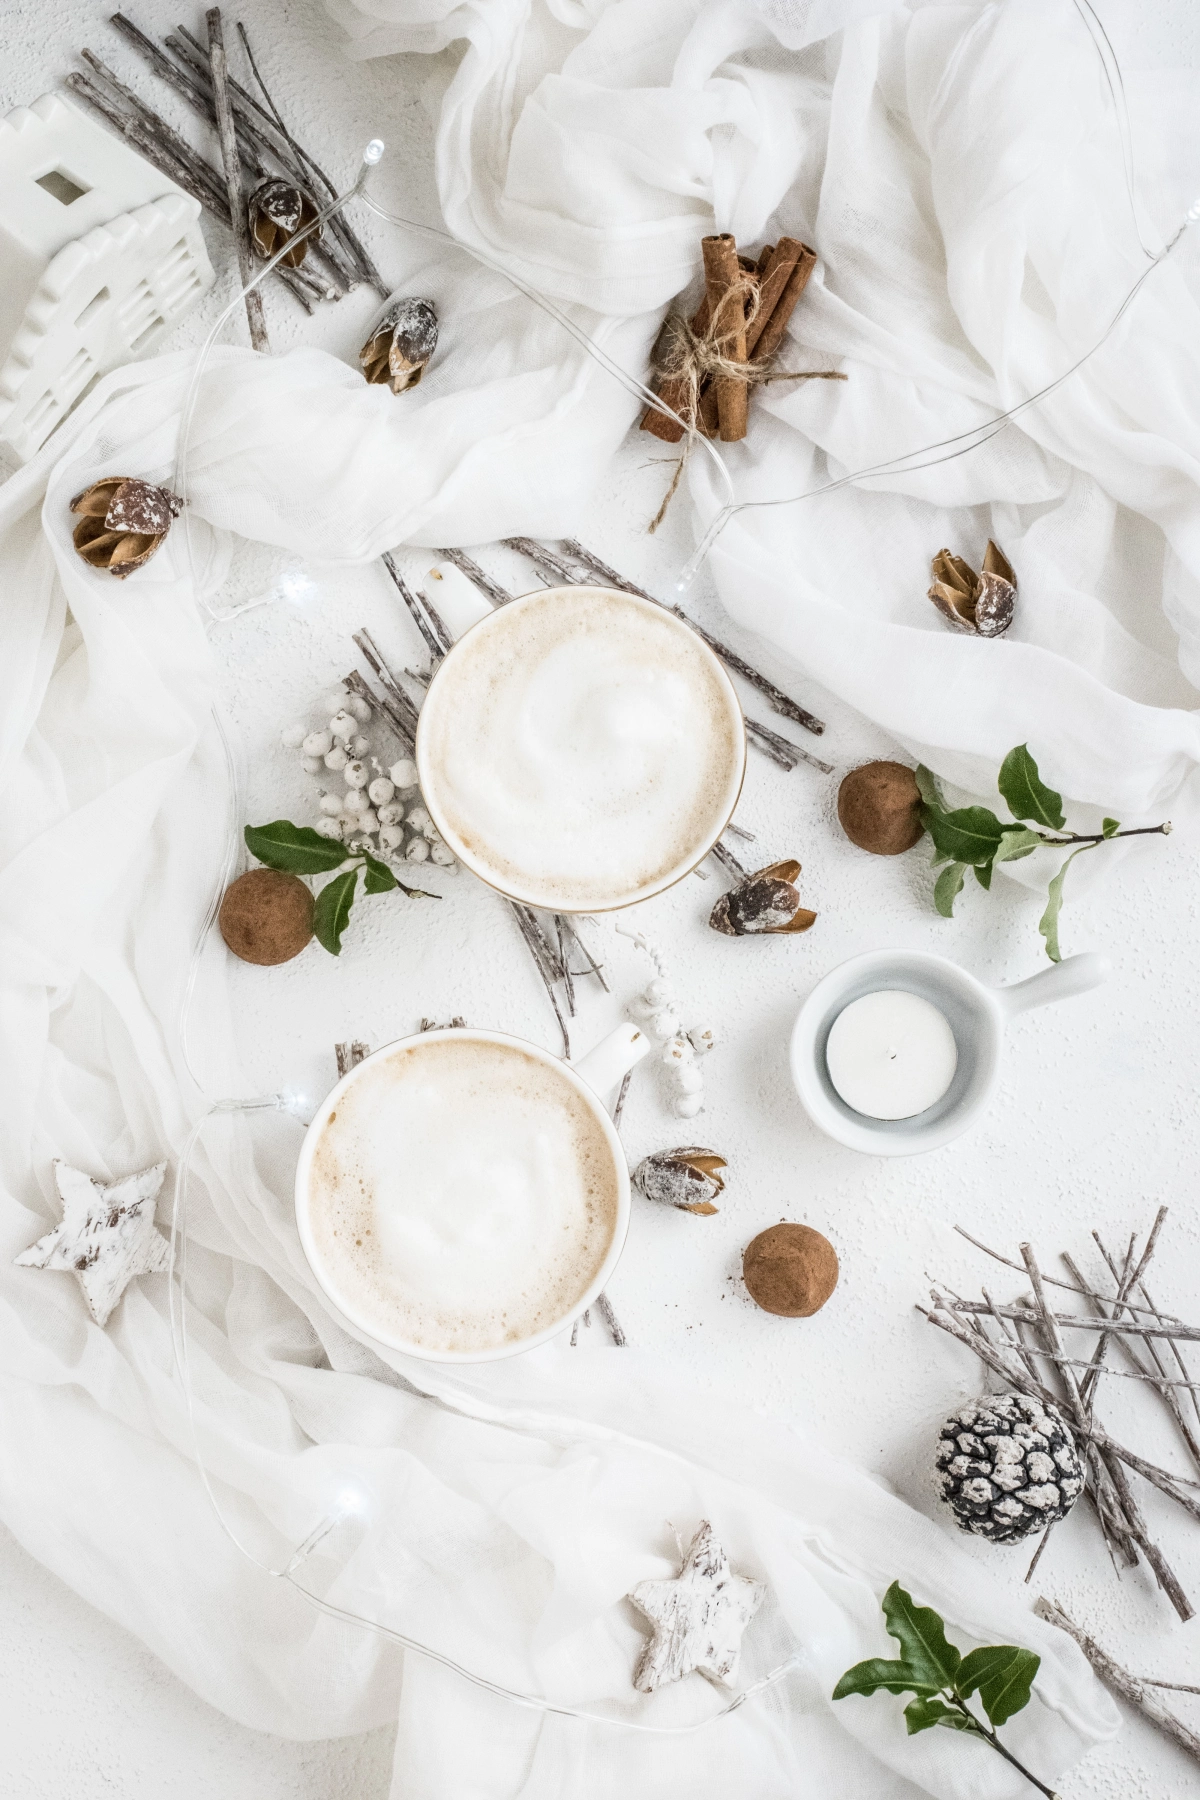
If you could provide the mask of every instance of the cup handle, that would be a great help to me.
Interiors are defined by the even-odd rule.
[[[629,1070],[649,1052],[652,1041],[635,1025],[626,1021],[606,1037],[585,1056],[570,1066],[600,1097],[612,1090]]]
[[[1111,973],[1111,964],[1108,957],[1090,951],[1071,957],[1019,983],[992,991],[1003,1010],[1010,1016],[1047,1003],[1075,996],[1091,989],[1105,981]]]

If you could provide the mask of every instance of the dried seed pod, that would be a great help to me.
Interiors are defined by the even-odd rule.
[[[647,1199],[701,1215],[713,1215],[719,1210],[712,1202],[723,1191],[724,1182],[718,1171],[727,1167],[726,1161],[714,1152],[700,1147],[683,1147],[674,1150],[659,1152],[645,1158],[633,1172],[632,1182]]]
[[[726,935],[784,934],[807,931],[818,915],[802,906],[794,883],[801,866],[796,860],[789,859],[746,875],[716,901],[709,920],[711,928]]]
[[[300,188],[281,178],[268,178],[253,191],[248,202],[248,217],[252,244],[262,260],[269,260],[300,232],[313,224],[319,209],[311,196]],[[324,228],[319,226],[292,246],[282,258],[282,266],[296,268],[303,262],[312,243],[321,237]]]
[[[943,547],[932,561],[933,584],[927,595],[952,625],[983,637],[997,637],[1006,632],[1012,622],[1017,588],[1016,576],[1006,557],[993,540],[989,538],[979,576],[964,560]]]
[[[395,394],[416,385],[436,348],[438,339],[438,319],[433,304],[422,298],[408,297],[391,306],[377,324],[371,337],[359,352],[359,360],[366,380],[372,384],[388,383]]]
[[[72,535],[77,553],[93,568],[106,570],[122,579],[149,561],[163,541],[184,503],[167,489],[136,478],[113,477],[95,483],[71,500],[70,511],[82,516]]]

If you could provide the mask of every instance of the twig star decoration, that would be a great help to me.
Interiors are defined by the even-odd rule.
[[[106,1186],[59,1160],[53,1166],[64,1209],[62,1223],[15,1259],[18,1265],[42,1269],[69,1270],[77,1275],[93,1320],[103,1328],[130,1282],[143,1274],[169,1271],[170,1244],[155,1227],[155,1204],[167,1170],[165,1161]]]
[[[735,1575],[708,1521],[702,1521],[685,1555],[679,1577],[669,1580],[646,1580],[636,1586],[629,1597],[654,1626],[654,1634],[641,1655],[633,1677],[634,1687],[647,1693],[696,1671],[724,1684],[736,1676],[742,1633],[765,1596],[765,1584]]]

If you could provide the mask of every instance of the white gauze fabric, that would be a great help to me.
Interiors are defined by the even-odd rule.
[[[257,1727],[311,1736],[360,1729],[400,1713],[396,1800],[707,1795],[1016,1796],[1022,1783],[1000,1760],[946,1732],[907,1739],[891,1701],[829,1703],[832,1681],[857,1657],[890,1653],[877,1599],[893,1576],[945,1613],[957,1640],[1031,1643],[1044,1656],[1034,1704],[1007,1728],[1017,1753],[1049,1778],[1115,1724],[1075,1649],[998,1593],[944,1533],[786,1429],[690,1393],[686,1378],[634,1354],[543,1352],[470,1374],[380,1357],[328,1315],[295,1241],[286,1181],[256,1167],[247,1126],[215,1122],[204,1141],[190,1239],[195,1422],[227,1512],[255,1553],[278,1568],[351,1478],[372,1496],[369,1517],[307,1568],[339,1606],[386,1621],[505,1685],[662,1724],[699,1718],[717,1702],[696,1680],[644,1703],[628,1687],[642,1634],[622,1595],[676,1560],[666,1525],[710,1517],[739,1568],[768,1582],[772,1599],[746,1639],[749,1681],[797,1649],[800,1673],[694,1737],[658,1738],[523,1711],[360,1629],[333,1623],[241,1558],[218,1528],[194,1468],[160,1276],[142,1279],[101,1333],[73,1284],[10,1263],[57,1218],[52,1156],[109,1179],[179,1150],[202,1105],[183,1071],[175,1026],[192,940],[222,859],[227,773],[207,717],[214,680],[178,530],[150,567],[123,585],[87,571],[70,549],[68,499],[100,474],[169,478],[189,357],[112,375],[0,498],[2,744],[0,930],[6,1091],[0,1291],[1,1514],[25,1544],[217,1705]],[[817,244],[823,263],[794,321],[786,366],[840,364],[851,380],[758,395],[751,438],[725,453],[741,495],[762,499],[967,428],[1060,371],[1096,338],[1139,268],[1108,96],[1070,6],[799,7],[674,0],[483,0],[354,8],[339,1],[361,55],[465,42],[438,129],[438,179],[448,226],[562,303],[620,362],[640,371],[664,308],[695,272],[698,236],[716,223],[751,244],[784,228]],[[1137,819],[1194,810],[1197,585],[1195,474],[1197,332],[1184,264],[1157,271],[1118,335],[1073,383],[971,458],[795,507],[739,514],[712,559],[722,597],[737,618],[962,784],[987,793],[1004,750],[1024,739],[1072,800]],[[205,373],[191,449],[191,510],[211,581],[229,530],[317,558],[365,561],[387,547],[570,532],[637,405],[551,321],[460,252],[413,258],[407,285],[439,304],[444,351],[404,408],[327,355],[220,352]],[[930,553],[944,543],[977,560],[989,531],[1005,546],[1023,582],[1016,626],[1003,644],[952,637],[924,598]],[[234,1068],[217,958],[205,973],[206,1069]],[[699,454],[688,477],[701,525],[722,498]],[[1163,189],[1160,228],[1189,197]]]

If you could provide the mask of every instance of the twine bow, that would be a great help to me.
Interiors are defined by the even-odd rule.
[[[690,321],[678,312],[666,316],[651,366],[661,385],[672,383],[672,397],[679,396],[673,410],[684,426],[685,441],[671,484],[648,530],[652,535],[660,525],[679,486],[686,463],[701,427],[701,407],[705,391],[717,377],[728,376],[754,388],[774,381],[847,380],[842,371],[776,371],[773,356],[757,360],[739,360],[728,354],[738,338],[755,323],[763,301],[758,279],[743,271],[727,290],[703,332],[695,331]]]

